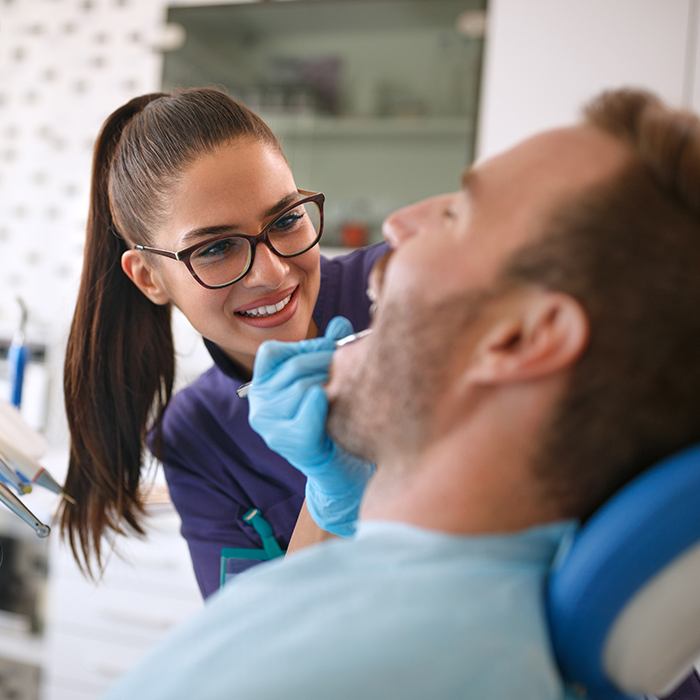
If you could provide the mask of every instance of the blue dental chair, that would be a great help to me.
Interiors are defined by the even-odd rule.
[[[693,446],[658,463],[620,490],[583,525],[562,557],[554,565],[548,584],[546,602],[553,648],[563,678],[590,700],[620,700],[669,694],[691,671],[700,658],[700,446]],[[687,682],[700,685],[697,675]]]

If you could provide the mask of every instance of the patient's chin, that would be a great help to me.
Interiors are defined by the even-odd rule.
[[[327,422],[327,430],[332,439],[341,447],[348,452],[366,460],[375,461],[371,441],[367,429],[364,413],[352,393],[344,393],[331,402]]]
[[[385,429],[384,418],[390,414],[390,400],[383,388],[386,369],[378,366],[378,332],[375,328],[372,334],[340,347],[334,354],[329,373],[329,380],[325,387],[329,403],[327,430],[336,443],[352,454],[375,463]]]
[[[364,340],[359,340],[355,342],[338,349],[334,354],[329,373],[329,380],[325,387],[326,393],[330,402],[332,402],[342,396],[348,385],[353,383],[356,374],[364,359],[364,349],[363,351]]]
[[[327,429],[333,440],[346,450],[365,459],[371,450],[368,432],[371,427],[368,423],[368,398],[367,373],[363,371],[367,360],[366,356],[370,338],[364,338],[339,348],[334,354],[330,369],[329,380],[325,387],[329,403],[329,411]]]
[[[341,378],[339,378],[338,372],[331,369],[329,380],[325,386],[326,394],[330,403],[332,403],[338,399],[341,387],[343,382]]]

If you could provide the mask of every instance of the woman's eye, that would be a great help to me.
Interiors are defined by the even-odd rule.
[[[271,231],[283,232],[292,229],[300,220],[304,218],[304,214],[297,211],[293,211],[286,214],[281,217],[274,222],[271,227]]]
[[[215,242],[209,245],[206,245],[197,251],[196,257],[201,258],[220,256],[224,254],[232,247],[233,243],[232,239],[224,239]]]

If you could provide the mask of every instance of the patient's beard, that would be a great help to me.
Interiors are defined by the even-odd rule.
[[[431,440],[435,412],[448,381],[455,348],[462,346],[465,335],[481,311],[489,295],[480,290],[445,301],[436,308],[418,299],[407,303],[407,299],[382,305],[372,336],[367,340],[368,348],[365,360],[343,383],[330,407],[327,430],[335,441],[347,450],[379,465],[389,462],[406,466],[419,456]]]

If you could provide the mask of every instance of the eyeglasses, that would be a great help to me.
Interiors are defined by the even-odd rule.
[[[324,194],[298,190],[303,198],[289,205],[256,235],[249,235],[241,233],[219,235],[176,252],[136,244],[133,249],[164,256],[184,263],[196,281],[205,288],[217,289],[231,285],[241,280],[252,269],[257,245],[264,242],[274,254],[282,258],[291,258],[305,253],[318,243],[322,235]]]

